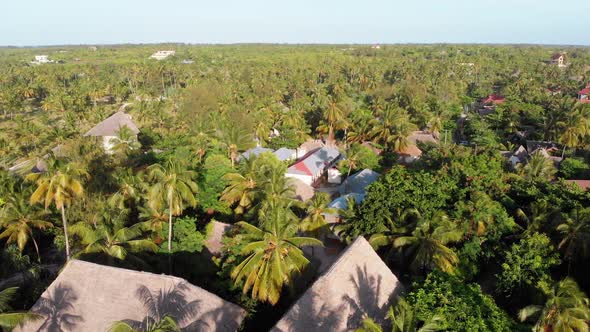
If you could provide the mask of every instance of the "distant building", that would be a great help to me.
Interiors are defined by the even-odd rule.
[[[243,153],[241,154],[239,159],[240,161],[243,159],[247,160],[251,158],[252,156],[256,157],[263,153],[273,153],[273,150],[271,149],[260,147],[256,147],[247,150]]]
[[[340,153],[336,148],[322,147],[305,155],[302,159],[298,161],[287,169],[285,176],[287,177],[296,178],[300,180],[306,184],[311,185],[315,182],[330,168],[340,159]]]
[[[284,147],[275,151],[274,153],[277,158],[282,161],[287,161],[295,159],[297,155],[297,151],[293,149],[289,149]]]
[[[38,65],[41,64],[53,63],[55,61],[49,59],[47,55],[36,55],[31,63],[34,64]]]
[[[91,51],[97,51],[97,47],[95,46],[91,46],[87,48]]]
[[[121,111],[114,114],[108,118],[101,122],[84,134],[84,136],[89,136],[102,137],[103,142],[103,146],[106,152],[110,153],[113,146],[112,139],[117,137],[118,133],[121,128],[126,127],[135,135],[139,134],[139,129],[132,120],[131,116]]]
[[[567,65],[565,64],[566,58],[566,53],[556,53],[552,55],[550,62],[551,64],[556,65],[559,67],[564,67]]]
[[[184,64],[193,64],[194,62],[195,61],[188,59],[183,60],[181,63]]]
[[[585,87],[578,92],[578,101],[579,101],[583,103],[590,103],[590,83],[588,83]]]
[[[379,49],[382,47],[378,44],[375,44],[370,47],[373,49]]]
[[[579,180],[576,179],[572,180],[565,180],[566,183],[571,184],[572,184],[578,187],[583,191],[585,191],[589,189],[590,187],[590,180]]]
[[[40,315],[41,319],[28,321],[16,328],[14,332],[35,331],[109,331],[115,322],[124,321],[133,326],[135,330],[147,330],[147,325],[161,319],[163,315],[170,315],[178,324],[181,331],[237,331],[246,315],[246,311],[237,305],[226,301],[219,297],[178,277],[137,271],[113,267],[73,259],[68,261],[55,280],[51,283],[31,309],[32,313]]]
[[[160,50],[162,51],[158,51],[150,56],[150,58],[158,60],[163,60],[171,56],[173,56],[175,55],[175,51],[171,50]]]
[[[340,194],[352,193],[365,194],[366,187],[375,182],[379,178],[380,174],[370,169],[363,169],[363,170],[353,174],[348,177],[341,185],[339,189]]]
[[[483,107],[490,106],[494,106],[499,105],[505,102],[505,97],[501,96],[502,95],[491,94],[486,98],[481,101],[481,103],[485,106]]]

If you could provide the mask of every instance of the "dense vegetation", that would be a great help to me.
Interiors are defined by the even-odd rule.
[[[9,307],[26,311],[51,281],[57,269],[70,257],[117,266],[178,275],[248,309],[246,331],[272,326],[313,277],[313,264],[300,248],[322,244],[317,238],[330,231],[323,216],[330,198],[320,194],[306,204],[294,199],[294,189],[284,176],[288,165],[269,153],[239,161],[241,153],[254,146],[295,148],[309,139],[321,138],[336,145],[346,158],[338,165],[344,177],[364,168],[377,169],[384,175],[368,188],[365,202],[339,212],[345,220],[335,231],[348,242],[358,236],[367,237],[405,286],[407,294],[389,313],[395,332],[423,328],[459,331],[509,331],[520,330],[587,331],[590,314],[589,303],[590,195],[563,179],[589,179],[590,105],[576,101],[577,91],[590,82],[590,50],[583,48],[567,48],[567,67],[562,68],[546,63],[557,49],[542,47],[443,45],[417,46],[284,46],[256,45],[210,46],[162,45],[146,46],[65,47],[42,49],[0,49],[0,245],[0,290],[9,289],[0,300],[0,327],[16,324],[2,320]],[[124,127],[113,141],[112,153],[105,153],[99,141],[81,135],[120,108],[131,114],[141,131],[137,139]],[[499,150],[514,151],[525,139],[552,142],[558,147],[553,155],[565,158],[558,167],[539,153],[513,168]],[[212,259],[202,243],[211,233],[212,219],[237,225],[224,240],[224,257]],[[421,129],[440,139],[440,144],[418,144],[424,153],[418,161],[407,165],[398,158],[411,146],[408,136]],[[489,115],[480,115],[478,102],[492,93],[507,98]],[[162,61],[147,59],[155,50],[173,48],[177,55]],[[58,63],[34,66],[29,64],[35,54],[47,54]],[[378,157],[362,142],[368,141],[384,152]],[[367,318],[364,330],[382,329]],[[30,173],[41,162],[45,172]],[[161,326],[176,326],[166,316]],[[17,171],[7,170],[20,163]]]

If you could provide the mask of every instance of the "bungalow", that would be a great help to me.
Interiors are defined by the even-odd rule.
[[[309,185],[311,185],[315,182],[332,166],[340,159],[340,153],[336,148],[322,147],[308,154],[287,169],[285,176],[287,177],[296,178]]]
[[[337,259],[312,285],[294,304],[273,328],[270,332],[287,332],[304,331],[308,332],[323,331],[353,331],[360,327],[364,318],[370,317],[380,324],[384,323],[388,308],[403,290],[403,286],[370,245],[363,237],[359,237],[346,248]]]
[[[52,63],[55,61],[53,60],[49,60],[47,55],[36,55],[31,63],[32,64],[39,65],[41,64]]]
[[[554,53],[551,57],[550,63],[559,67],[564,67],[566,66],[565,62],[566,58],[566,53]]]
[[[271,149],[260,147],[256,147],[247,150],[243,153],[241,155],[239,159],[241,160],[243,159],[247,160],[252,156],[256,157],[263,153],[271,153],[274,151]]]
[[[374,182],[379,178],[380,174],[370,169],[365,169],[353,174],[346,179],[341,185],[339,190],[340,194],[352,193],[365,194],[366,187]]]
[[[147,325],[167,314],[175,318],[181,329],[187,331],[238,331],[247,311],[234,304],[226,301],[215,295],[180,278],[100,265],[78,260],[69,260],[57,278],[51,284],[32,307],[31,312],[40,315],[44,318],[37,321],[29,321],[16,328],[15,332],[28,331],[108,331],[115,322],[124,321],[137,330],[145,330]]]
[[[505,97],[498,95],[494,94],[490,94],[487,98],[483,99],[481,102],[484,108],[495,108],[495,106],[499,105],[505,102]]]
[[[159,61],[175,55],[175,51],[173,50],[160,50],[151,55],[150,58],[155,59]]]
[[[400,158],[400,162],[405,163],[411,163],[419,159],[422,154],[422,150],[417,147],[418,142],[425,144],[438,144],[438,139],[431,133],[424,131],[414,131],[408,138],[410,145],[399,152]]]
[[[585,87],[578,92],[578,101],[579,101],[583,103],[590,103],[590,83],[588,83]]]
[[[587,191],[590,186],[590,180],[579,180],[575,179],[577,180],[565,180],[566,183],[571,184],[572,184],[578,187],[583,191]]]
[[[274,152],[275,156],[280,160],[283,161],[287,161],[295,159],[297,155],[297,151],[293,149],[282,147]]]
[[[363,202],[365,198],[365,193],[349,193],[339,197],[335,199],[326,206],[332,209],[336,209],[336,213],[324,213],[323,215],[325,219],[328,224],[335,224],[341,222],[340,210],[346,210],[348,207],[348,200],[351,199],[353,200],[355,205],[357,205]]]
[[[103,146],[106,152],[110,153],[113,146],[112,139],[117,137],[119,130],[124,127],[128,127],[132,134],[136,135],[139,133],[139,129],[132,120],[131,116],[121,111],[119,111],[98,124],[83,135],[84,137],[89,136],[102,137],[103,142]]]

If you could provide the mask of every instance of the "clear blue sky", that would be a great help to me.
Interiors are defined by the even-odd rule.
[[[503,43],[590,44],[590,0],[356,0],[273,0],[140,0],[0,0],[0,45],[34,45],[173,42],[204,43],[266,42],[271,43],[425,43],[440,42],[463,43]]]

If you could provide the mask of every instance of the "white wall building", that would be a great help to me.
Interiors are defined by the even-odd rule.
[[[150,56],[150,58],[158,60],[163,60],[171,56],[173,56],[175,55],[175,51],[173,50],[160,50],[162,51],[158,51]]]
[[[36,55],[34,58],[36,59],[31,62],[33,64],[41,64],[52,63],[55,61],[49,59],[47,55]]]
[[[101,137],[103,146],[107,153],[112,153],[111,149],[113,148],[113,139],[117,137],[119,130],[123,127],[128,127],[135,136],[139,133],[139,129],[133,122],[130,115],[120,111],[101,122],[84,134],[84,136],[90,136]]]

